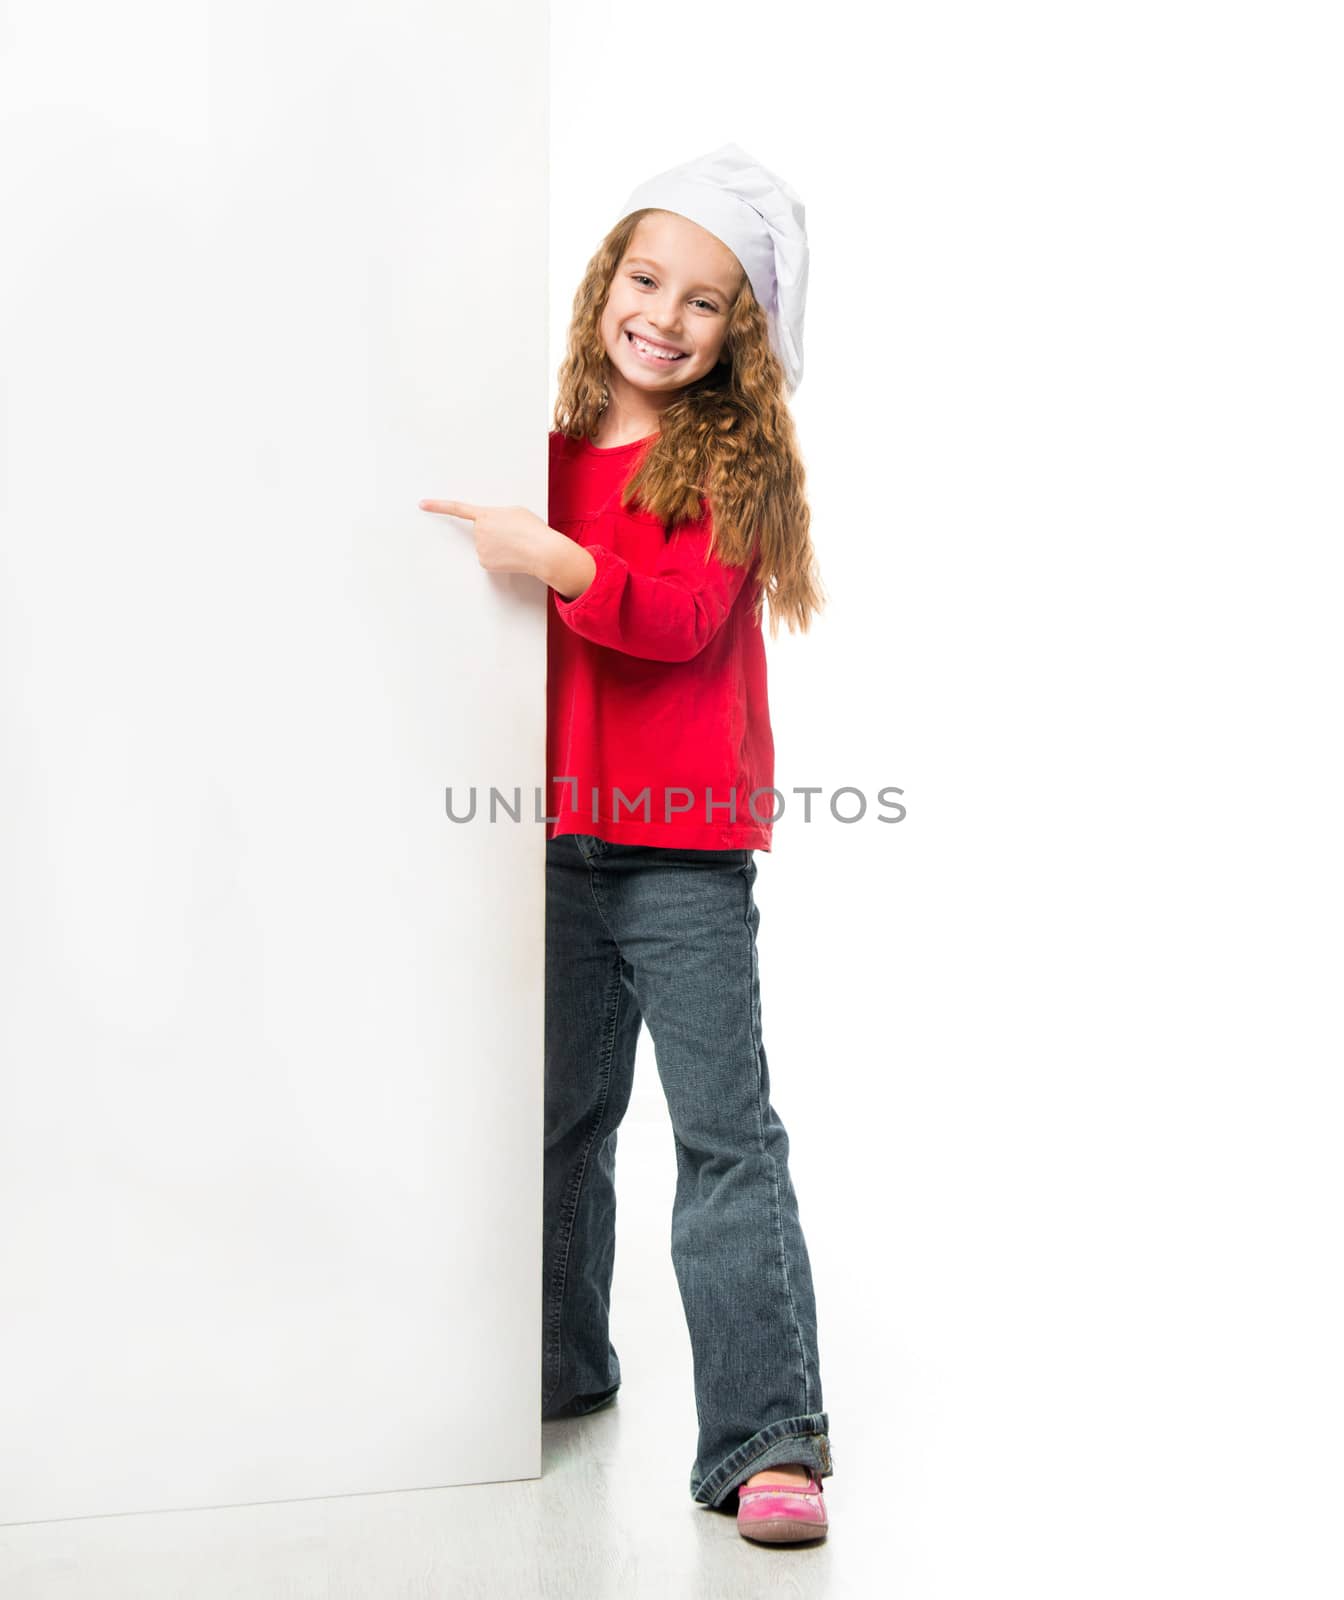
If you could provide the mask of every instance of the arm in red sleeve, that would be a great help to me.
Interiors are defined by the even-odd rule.
[[[597,568],[588,588],[570,601],[553,591],[557,613],[572,630],[596,643],[645,659],[674,662],[687,660],[698,654],[723,626],[747,576],[750,566],[727,566],[713,554],[704,561],[705,534],[696,540],[679,536],[668,549],[677,551],[669,570],[654,576],[636,572],[608,546],[598,543],[585,545]]]

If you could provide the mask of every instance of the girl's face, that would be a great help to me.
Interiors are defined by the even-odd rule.
[[[639,221],[613,278],[599,330],[610,367],[609,382],[614,390],[630,384],[646,403],[697,380],[716,366],[726,337],[728,314],[745,276],[736,255],[714,235],[678,213],[652,212]]]

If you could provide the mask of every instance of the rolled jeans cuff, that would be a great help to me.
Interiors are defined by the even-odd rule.
[[[697,1484],[692,1477],[691,1492],[693,1500],[715,1507],[722,1505],[740,1485],[755,1473],[770,1466],[793,1462],[809,1466],[819,1479],[830,1476],[833,1472],[827,1412],[822,1411],[774,1421],[759,1431],[723,1459]]]

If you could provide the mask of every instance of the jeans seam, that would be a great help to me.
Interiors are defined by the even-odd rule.
[[[759,980],[756,946],[750,923],[751,884],[746,862],[740,869],[745,890],[743,920],[748,942],[748,1016],[756,1071],[758,1136],[762,1153],[769,1163],[774,1201],[773,1218],[779,1253],[779,1261],[798,1349],[804,1398],[804,1414],[813,1412],[812,1390],[805,1343],[791,1281],[782,1226],[782,1203],[780,1194],[778,1164],[774,1156],[767,1150],[764,1131],[764,1097],[761,1067],[761,1047],[758,1009]]]
[[[623,960],[620,953],[620,947],[609,921],[598,890],[598,880],[594,862],[591,858],[588,862],[590,892],[599,917],[610,938],[617,947],[618,957],[618,963]]]
[[[614,991],[606,1034],[600,1080],[601,1086],[596,1114],[562,1210],[563,1224],[560,1248],[551,1283],[552,1308],[549,1328],[553,1375],[542,1399],[542,1410],[546,1409],[557,1387],[563,1362],[560,1341],[564,1295],[575,1220],[591,1153],[604,1118],[609,1095],[614,1047],[618,1027],[622,982],[621,958],[618,949],[614,974]]]

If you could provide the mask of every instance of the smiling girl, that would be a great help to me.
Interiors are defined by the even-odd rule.
[[[804,631],[824,602],[810,539],[804,475],[787,400],[800,382],[808,255],[803,204],[784,182],[732,143],[640,185],[591,259],[576,294],[550,440],[548,521],[525,509],[426,499],[421,507],[469,520],[484,569],[530,573],[548,586],[547,762],[554,816],[547,821],[542,1409],[544,1418],[584,1415],[614,1400],[622,1375],[608,1327],[615,1244],[614,1166],[618,1127],[629,1103],[638,1036],[647,1023],[672,1123],[677,1169],[670,1248],[691,1341],[699,1433],[689,1492],[700,1504],[734,1511],[743,1536],[766,1543],[825,1538],[829,1524],[820,1481],[834,1471],[820,1379],[812,1276],[788,1162],[789,1139],[773,1104],[761,1028],[755,850],[770,851],[776,806],[762,611]]]

